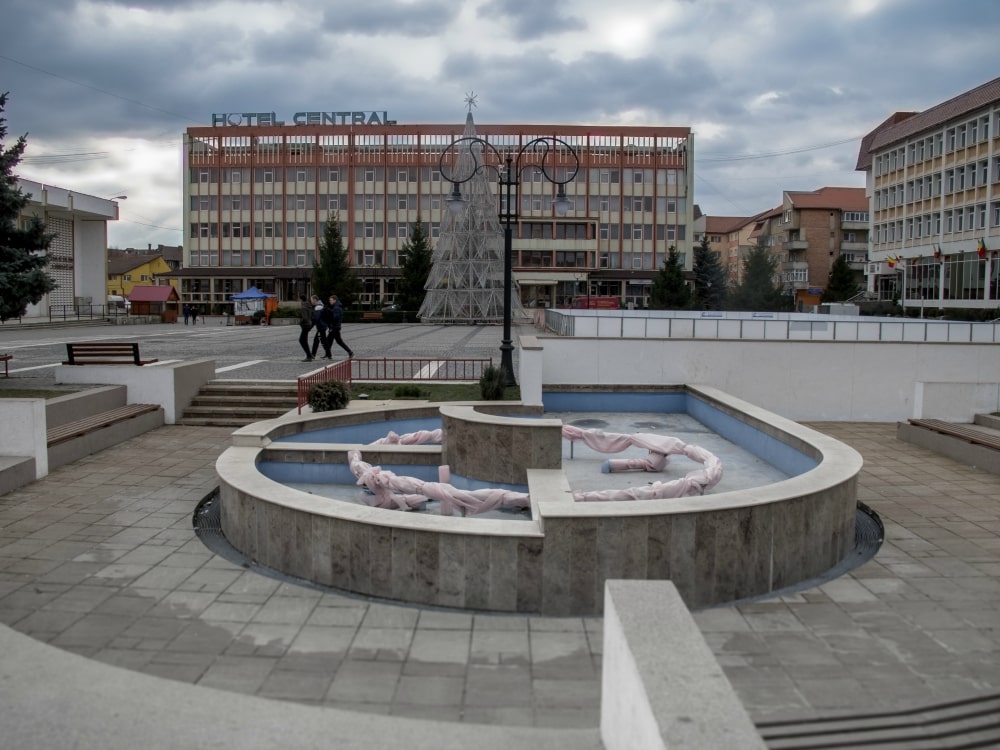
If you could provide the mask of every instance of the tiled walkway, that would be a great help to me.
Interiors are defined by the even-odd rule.
[[[597,726],[600,695],[601,619],[476,614],[405,607],[316,591],[258,576],[209,553],[192,531],[192,510],[215,487],[214,460],[227,444],[229,429],[167,426],[53,472],[49,477],[0,498],[0,621],[36,638],[89,657],[167,678],[269,697],[384,713],[472,722],[558,726]],[[883,516],[888,539],[876,559],[844,578],[786,599],[696,613],[696,619],[754,718],[901,707],[1000,690],[1000,477],[971,469],[894,439],[894,425],[828,424],[815,426],[856,447],[866,459],[859,497]]]

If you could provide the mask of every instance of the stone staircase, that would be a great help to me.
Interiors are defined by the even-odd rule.
[[[297,407],[297,384],[293,381],[262,381],[214,380],[207,383],[184,411],[177,424],[192,426],[207,426],[240,427],[254,422],[278,417]]]

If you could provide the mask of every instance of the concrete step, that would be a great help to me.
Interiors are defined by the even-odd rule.
[[[274,395],[248,394],[208,394],[202,393],[192,400],[191,406],[205,407],[212,406],[237,406],[251,404],[279,408],[294,408],[298,405],[296,396]]]
[[[185,410],[178,423],[191,426],[207,426],[240,427],[254,422],[278,417],[297,407],[297,384],[293,381],[265,381],[213,380],[203,386],[199,393]]]
[[[215,415],[219,416],[264,419],[268,419],[283,415],[296,406],[287,407],[282,406],[276,407],[269,407],[261,405],[250,405],[234,406],[191,406],[184,410],[184,417],[202,417]]]

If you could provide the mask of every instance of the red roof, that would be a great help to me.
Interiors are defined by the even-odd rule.
[[[129,302],[155,302],[178,301],[179,297],[174,287],[169,285],[157,285],[155,286],[135,286],[128,296]]]
[[[845,211],[854,211],[867,212],[870,207],[864,188],[844,187],[824,187],[814,191],[786,191],[786,195],[790,203],[797,209],[837,209]]]
[[[907,113],[897,113],[878,126],[862,140],[857,169],[865,169],[871,165],[871,153],[881,150],[892,144],[899,142],[933,128],[943,127],[945,124],[988,106],[1000,99],[1000,78],[996,78],[924,111],[915,114]]]

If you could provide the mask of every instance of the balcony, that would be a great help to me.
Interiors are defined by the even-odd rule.
[[[867,257],[868,247],[868,242],[845,242],[840,243],[840,252],[843,254],[857,256],[859,255]]]
[[[869,228],[869,223],[866,221],[841,221],[841,229],[844,231],[867,231]]]
[[[790,252],[795,251],[804,251],[808,250],[809,244],[807,240],[801,239],[791,239],[782,243],[782,248],[785,250]]]

